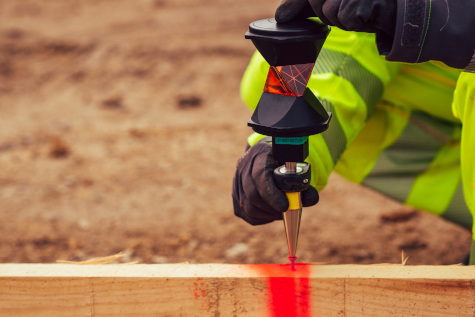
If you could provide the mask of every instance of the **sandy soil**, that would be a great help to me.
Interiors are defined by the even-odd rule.
[[[253,51],[253,45],[243,37],[249,22],[272,15],[278,1],[182,0],[62,0],[2,0],[0,7],[0,262],[53,262],[57,259],[80,260],[125,251],[124,261],[138,261],[147,263],[190,262],[264,263],[286,261],[287,253],[282,222],[253,228],[233,216],[230,190],[236,161],[243,151],[246,138],[250,131],[246,124],[250,114],[239,99],[239,81]],[[304,211],[298,254],[301,261],[340,263],[400,263],[402,250],[409,255],[408,264],[456,264],[468,253],[471,239],[468,231],[423,212],[413,211],[362,187],[349,183],[334,175],[319,204]]]

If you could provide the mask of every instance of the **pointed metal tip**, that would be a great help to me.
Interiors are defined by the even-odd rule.
[[[283,213],[283,217],[286,236],[288,245],[289,253],[289,257],[296,257],[297,246],[299,233],[300,222],[302,209],[297,209],[295,210],[289,210]]]

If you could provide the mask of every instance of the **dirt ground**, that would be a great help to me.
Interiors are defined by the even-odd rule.
[[[250,21],[272,16],[278,1],[184,0],[43,0],[1,0],[0,8],[0,262],[53,262],[58,259],[79,260],[125,251],[124,261],[151,263],[183,262],[274,263],[286,261],[287,252],[282,222],[253,228],[234,216],[232,210],[231,183],[236,161],[243,151],[246,138],[251,132],[246,123],[251,114],[238,97],[240,79],[253,51],[253,45],[243,37]],[[424,212],[412,211],[378,194],[333,175],[329,187],[321,193],[321,203],[304,211],[299,244],[299,261],[341,263],[401,263],[401,249],[409,256],[408,264],[451,264],[460,262],[469,251],[471,238],[468,231]]]

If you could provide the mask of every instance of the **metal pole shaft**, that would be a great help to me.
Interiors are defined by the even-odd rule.
[[[286,170],[286,174],[295,174],[296,172],[297,163],[295,162],[286,162],[285,164]]]

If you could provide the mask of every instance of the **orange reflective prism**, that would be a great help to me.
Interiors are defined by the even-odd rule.
[[[271,66],[269,70],[264,89],[265,92],[284,95],[290,96],[294,96],[295,98],[295,95],[292,90],[287,84],[277,70],[276,67]]]
[[[276,67],[279,73],[284,80],[291,89],[295,95],[295,96],[299,97],[303,96],[305,91],[312,71],[315,63],[309,63],[307,64],[301,64],[286,66],[280,66]]]
[[[303,96],[314,66],[314,63],[309,63],[307,64],[299,64],[295,65],[270,67],[264,90],[265,92],[290,96],[299,97]]]

